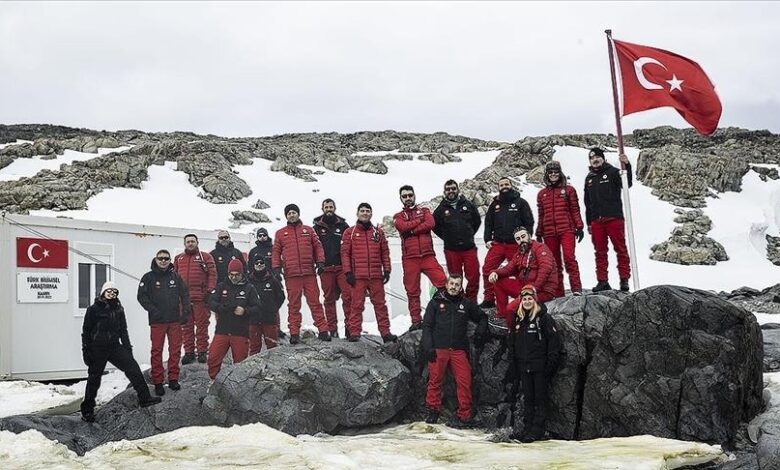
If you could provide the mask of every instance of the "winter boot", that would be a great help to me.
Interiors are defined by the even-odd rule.
[[[408,330],[410,332],[422,329],[422,322],[415,322],[417,323],[413,323]]]
[[[358,342],[360,339],[360,335],[347,335],[347,341],[352,342]]]
[[[471,429],[475,427],[477,423],[473,419],[469,419],[464,421],[458,418],[453,418],[448,424],[449,427],[457,429]]]
[[[535,439],[533,435],[530,431],[524,430],[522,434],[520,435],[519,440],[524,443],[531,443],[535,441]]]
[[[325,331],[318,333],[318,339],[321,341],[330,342],[331,340],[330,334],[326,331]]]
[[[620,290],[624,292],[629,292],[630,289],[629,284],[629,280],[627,279],[621,279],[620,282]]]
[[[207,352],[199,352],[197,355],[197,359],[199,363],[207,363]]]
[[[333,330],[331,331],[330,332],[330,337],[338,339],[339,338],[339,334],[337,330]]]
[[[288,334],[280,329],[278,335],[279,338],[282,339],[286,338]]]
[[[181,361],[182,365],[186,365],[194,362],[196,358],[195,354],[193,353],[185,353]]]
[[[425,421],[427,424],[435,424],[439,421],[440,413],[437,411],[433,410],[429,410],[426,418]]]
[[[392,334],[388,334],[381,337],[384,343],[394,342],[397,341],[398,337],[396,335]]]
[[[290,335],[290,338],[289,343],[292,345],[299,344],[300,342],[300,335]]]
[[[572,291],[572,295],[575,296],[580,296],[582,295],[582,291],[580,290],[576,290],[578,291]]]
[[[599,292],[601,291],[612,290],[611,286],[609,285],[608,281],[599,281],[596,286],[591,290],[594,292]]]
[[[147,407],[155,405],[161,403],[162,399],[163,398],[157,397],[152,397],[151,395],[147,395],[143,397],[139,397],[139,406],[144,408]]]
[[[95,415],[93,410],[82,410],[81,415],[82,415],[81,419],[86,422],[90,423],[95,422]]]
[[[156,384],[154,385],[155,389],[155,393],[157,396],[161,396],[165,395],[165,391],[164,386],[163,384]]]
[[[484,309],[495,308],[496,306],[495,301],[489,300],[484,300],[480,305],[479,303],[479,307]]]
[[[170,380],[168,384],[168,387],[172,390],[177,391],[181,389],[181,387],[178,381],[179,380]]]

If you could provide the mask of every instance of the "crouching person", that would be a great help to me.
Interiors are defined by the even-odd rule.
[[[508,309],[512,314],[508,323],[509,331],[507,342],[510,364],[516,378],[521,381],[524,399],[523,433],[519,436],[513,434],[512,438],[518,438],[523,442],[531,442],[543,439],[545,432],[546,415],[549,398],[547,392],[550,379],[557,369],[561,347],[560,337],[553,319],[548,315],[546,305],[538,303],[537,293],[533,285],[526,285],[521,290],[521,296],[509,304]]]
[[[261,351],[263,340],[267,349],[272,349],[278,345],[279,331],[279,310],[284,303],[285,299],[284,289],[279,280],[273,275],[267,264],[268,260],[262,257],[255,257],[249,276],[249,281],[257,291],[259,298],[258,314],[250,318],[249,332],[249,354],[254,355]]]
[[[254,286],[245,280],[243,264],[239,260],[235,259],[229,262],[227,280],[218,284],[210,294],[208,300],[209,309],[217,313],[217,320],[214,338],[208,352],[208,373],[211,380],[215,379],[221,368],[222,362],[228,351],[231,351],[234,365],[239,363],[248,357],[249,339],[249,327],[250,317],[257,314],[257,310],[259,306],[258,296]]]
[[[95,400],[106,365],[108,361],[124,373],[137,393],[140,406],[145,407],[162,402],[160,397],[152,397],[138,364],[133,357],[124,310],[118,298],[119,292],[115,284],[109,280],[102,286],[100,295],[86,311],[82,332],[82,348],[84,364],[88,366],[88,376],[84,400],[81,405],[82,420],[89,422],[94,422]]]
[[[472,394],[471,390],[472,378],[468,355],[469,343],[467,336],[468,320],[478,324],[474,334],[474,342],[477,349],[481,349],[487,339],[487,317],[475,303],[465,297],[462,290],[463,278],[458,275],[450,274],[445,287],[446,291],[437,293],[428,304],[423,320],[422,352],[428,363],[429,376],[426,403],[429,412],[426,422],[432,424],[437,422],[442,409],[442,384],[448,368],[452,371],[456,384],[458,404],[457,417],[450,425],[459,428],[473,427],[475,423],[472,419]]]
[[[166,337],[168,341],[168,385],[171,390],[180,390],[179,378],[182,341],[181,325],[186,324],[190,318],[192,309],[188,288],[182,279],[174,270],[170,253],[166,250],[159,250],[151,264],[151,270],[144,275],[139,284],[137,295],[138,302],[147,311],[151,334],[151,380],[155,387],[155,394],[161,396],[165,394],[162,355]]]

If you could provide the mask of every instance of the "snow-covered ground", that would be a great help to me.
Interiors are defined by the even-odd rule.
[[[55,171],[60,169],[61,165],[68,164],[78,161],[84,161],[89,160],[98,156],[114,152],[118,152],[131,148],[128,146],[113,148],[99,148],[97,154],[78,152],[70,150],[65,150],[63,154],[53,159],[44,159],[40,156],[36,156],[32,158],[17,158],[11,164],[4,168],[0,169],[0,181],[6,181],[17,180],[23,177],[31,177],[35,175],[40,171],[46,169]]]

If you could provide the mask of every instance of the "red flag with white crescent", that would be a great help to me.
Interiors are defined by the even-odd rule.
[[[698,63],[675,53],[660,49],[613,40],[619,64],[623,95],[623,116],[653,108],[670,106],[676,109],[680,115],[700,133],[706,135],[712,134],[717,128],[722,111],[722,106],[713,84]]]
[[[17,237],[16,242],[17,267],[50,268],[54,268],[59,269],[68,267],[68,240],[61,240],[38,238],[29,238]]]

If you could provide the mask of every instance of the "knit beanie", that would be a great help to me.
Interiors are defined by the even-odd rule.
[[[604,150],[598,147],[594,147],[590,149],[588,157],[591,158],[594,156],[598,156],[602,158],[605,158]]]
[[[291,210],[297,212],[300,216],[300,211],[299,207],[295,204],[289,204],[284,208],[284,212],[285,218],[287,215]]]
[[[235,272],[244,272],[243,265],[240,260],[239,260],[235,258],[229,262],[228,267],[228,273]]]
[[[258,238],[262,235],[268,236],[268,232],[266,228],[259,228],[256,233],[256,237]]]
[[[100,293],[100,297],[104,296],[106,290],[111,289],[116,289],[117,291],[117,296],[118,294],[118,288],[114,282],[112,281],[107,281],[102,285]]]

